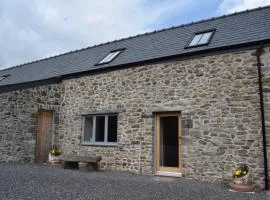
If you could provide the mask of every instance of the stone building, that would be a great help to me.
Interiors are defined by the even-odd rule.
[[[6,69],[0,71],[0,162],[34,162],[46,162],[49,151],[53,145],[59,146],[65,154],[74,154],[94,156],[102,156],[100,169],[129,171],[134,173],[179,176],[209,181],[221,180],[225,166],[234,166],[240,163],[246,163],[251,171],[253,181],[263,186],[268,184],[268,176],[267,155],[270,155],[270,11],[270,7],[261,8],[193,23],[114,41]]]

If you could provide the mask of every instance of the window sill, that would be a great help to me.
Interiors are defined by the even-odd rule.
[[[83,146],[99,146],[110,147],[114,147],[118,146],[118,143],[108,143],[98,142],[94,143],[88,142],[84,142],[80,144]]]

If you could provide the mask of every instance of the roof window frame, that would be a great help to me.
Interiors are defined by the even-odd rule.
[[[194,48],[202,46],[206,46],[209,45],[216,31],[216,29],[208,29],[203,31],[197,32],[196,31],[188,42],[186,46],[184,47],[187,48]],[[211,33],[210,37],[208,38],[207,42],[206,42],[202,44],[191,45],[190,47],[190,45],[193,40],[197,35],[201,35],[204,36],[202,35],[206,33]],[[201,39],[200,37],[200,39],[199,42]]]
[[[96,65],[102,65],[110,63],[118,57],[126,48],[119,48],[121,49],[116,49],[109,52],[108,54],[95,64]],[[112,58],[107,61],[102,62],[103,60],[107,60],[105,59],[111,56],[109,55],[113,55],[111,54],[115,53],[117,52],[119,53]]]
[[[11,75],[9,74],[5,75],[4,75],[0,77],[0,81],[2,81]]]

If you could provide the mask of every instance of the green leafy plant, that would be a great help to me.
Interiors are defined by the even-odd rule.
[[[61,149],[57,148],[59,147],[54,147],[50,150],[50,154],[54,156],[58,156],[61,155],[62,152]]]
[[[244,164],[241,164],[239,167],[234,170],[232,175],[234,179],[235,178],[239,178],[243,177],[247,175],[249,171],[248,166]]]

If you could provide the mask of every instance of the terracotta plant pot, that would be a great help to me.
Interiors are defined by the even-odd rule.
[[[229,183],[229,188],[234,191],[241,192],[253,192],[253,186],[252,182],[248,181],[250,182],[244,183]]]

